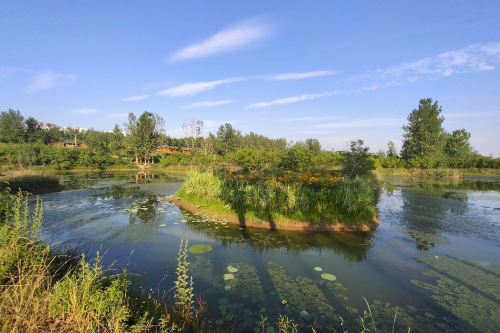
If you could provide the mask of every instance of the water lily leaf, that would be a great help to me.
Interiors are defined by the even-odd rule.
[[[227,265],[227,271],[231,273],[235,273],[238,272],[238,268],[237,268],[233,266],[229,265],[228,267]]]
[[[204,254],[212,251],[212,246],[207,244],[198,244],[190,246],[187,250],[188,252],[194,254]]]
[[[321,278],[325,280],[331,281],[335,281],[336,280],[336,276],[332,274],[328,273],[323,273],[322,275],[321,273]]]
[[[226,281],[234,279],[234,274],[228,273],[229,274],[224,274],[223,279],[224,277],[224,281]]]
[[[314,270],[318,272],[321,272],[323,269],[321,267],[317,266],[313,268],[315,269]]]

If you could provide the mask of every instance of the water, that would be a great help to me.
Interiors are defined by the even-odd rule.
[[[125,173],[116,175],[104,174],[61,175],[61,181],[72,188],[68,190],[44,195],[45,223],[42,234],[44,240],[58,246],[76,246],[92,257],[98,251],[102,254],[104,264],[115,269],[127,268],[138,285],[160,297],[171,298],[178,250],[181,238],[189,240],[189,245],[208,244],[213,248],[210,253],[188,255],[196,293],[202,295],[208,303],[208,313],[217,323],[235,330],[253,332],[262,313],[273,323],[279,313],[289,315],[304,327],[315,321],[318,327],[330,327],[339,321],[335,314],[341,315],[347,323],[352,323],[366,308],[365,297],[370,304],[379,332],[391,331],[396,305],[398,313],[395,332],[406,332],[409,325],[412,332],[497,332],[500,320],[500,178],[472,178],[450,183],[409,182],[401,178],[387,178],[383,180],[378,206],[381,224],[371,236],[320,233],[314,234],[241,230],[234,226],[206,222],[161,199],[174,194],[182,184],[182,177],[161,175],[144,180]],[[238,269],[232,280],[223,281],[229,264]],[[321,279],[321,273],[335,274],[335,282]]]

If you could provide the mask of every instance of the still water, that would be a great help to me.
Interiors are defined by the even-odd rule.
[[[366,308],[364,297],[369,302],[379,332],[391,331],[395,312],[397,308],[396,332],[433,332],[498,332],[500,325],[500,178],[468,178],[459,182],[412,182],[399,178],[382,179],[378,210],[381,224],[371,236],[325,233],[309,234],[245,230],[227,224],[210,222],[181,210],[176,205],[160,200],[173,195],[182,185],[182,176],[153,175],[141,180],[132,174],[118,174],[81,174],[61,175],[60,180],[68,189],[62,192],[43,195],[45,220],[42,236],[45,241],[60,247],[77,247],[92,257],[99,251],[106,266],[118,270],[126,267],[141,288],[163,298],[171,298],[176,265],[176,257],[181,239],[188,240],[189,246],[199,244],[211,245],[212,251],[202,254],[189,254],[190,270],[194,280],[196,294],[202,295],[208,304],[208,313],[218,325],[240,332],[253,332],[263,314],[272,323],[279,314],[287,314],[305,327],[314,322],[316,326],[327,328],[339,322],[339,314],[349,328]],[[331,281],[321,278],[324,273],[333,274],[336,279]]]

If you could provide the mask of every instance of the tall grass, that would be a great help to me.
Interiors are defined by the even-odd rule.
[[[231,178],[206,172],[194,172],[189,175],[178,195],[185,198],[194,197],[207,201],[218,201],[230,206],[233,210],[240,214],[251,212],[262,219],[269,219],[278,214],[289,218],[316,223],[331,223],[339,221],[346,223],[366,222],[375,216],[375,204],[376,194],[373,188],[373,184],[369,178],[361,177],[343,180],[330,184],[315,185],[291,183],[282,183],[273,178],[269,180],[245,180]]]

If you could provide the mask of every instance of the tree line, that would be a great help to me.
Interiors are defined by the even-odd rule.
[[[399,153],[393,142],[389,142],[386,152],[370,153],[363,140],[354,140],[347,151],[324,151],[318,140],[313,138],[297,142],[290,142],[283,138],[273,139],[252,132],[243,134],[228,123],[221,125],[216,132],[203,136],[204,125],[201,120],[193,119],[184,123],[185,138],[176,138],[165,135],[165,120],[159,115],[145,111],[138,117],[131,113],[122,127],[116,124],[112,131],[84,130],[43,124],[32,117],[24,118],[21,112],[11,109],[0,113],[0,157],[0,163],[5,166],[28,168],[32,166],[50,166],[58,169],[85,168],[102,168],[135,164],[143,167],[152,163],[158,163],[163,166],[191,165],[237,167],[245,171],[276,169],[299,171],[323,169],[334,169],[351,162],[349,169],[356,173],[363,169],[371,169],[375,167],[396,168],[500,168],[500,159],[480,155],[470,146],[470,133],[464,129],[457,129],[448,134],[443,127],[442,107],[431,99],[421,99],[417,108],[411,111],[403,128],[404,133],[402,149]],[[161,154],[154,150],[161,145],[189,148],[190,154]],[[85,144],[85,149],[69,149],[55,143],[74,139]]]

